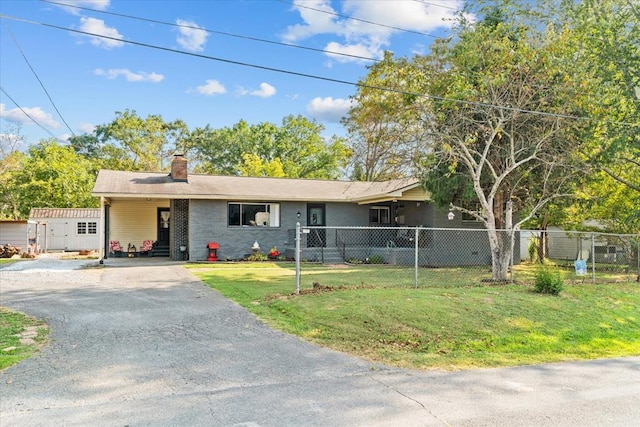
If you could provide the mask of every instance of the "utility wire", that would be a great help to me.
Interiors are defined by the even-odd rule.
[[[392,88],[370,85],[359,82],[355,82],[322,76],[255,64],[174,49],[145,43],[108,36],[36,21],[0,14],[0,18],[12,20],[61,30],[115,41],[148,48],[221,62],[236,65],[279,73],[335,83],[406,95],[456,103],[464,105],[469,105],[508,111],[518,112],[542,116],[577,120],[592,121],[597,119],[588,117],[554,113],[523,109],[513,107],[496,105],[474,101],[469,101],[407,91]],[[640,123],[631,123],[611,121],[606,121],[610,123],[636,127]]]
[[[66,142],[55,136],[52,131],[47,128],[41,124],[33,117],[20,106],[0,85],[0,91],[7,96],[22,113],[26,116],[35,124],[43,130],[53,138],[57,140],[62,142]]]
[[[32,66],[26,56],[23,50],[17,40],[14,34],[11,30],[7,22],[3,20],[7,30],[8,31],[26,63],[39,83],[60,118],[72,135],[75,136],[75,134],[62,115],[57,106],[53,100],[45,86]]]
[[[412,0],[415,2],[419,3],[447,9],[455,11],[459,11],[459,9],[453,7],[447,6],[440,4],[431,2],[424,0]]]
[[[379,23],[363,19],[341,14],[335,12],[312,7],[303,5],[298,3],[293,3],[287,0],[276,0],[284,3],[289,4],[296,7],[310,10],[334,16],[341,18],[355,21],[391,29],[403,32],[411,33],[421,35],[438,39],[440,37],[435,35],[414,30],[405,29],[389,25]]]
[[[281,42],[243,35],[209,29],[191,25],[180,24],[141,17],[119,13],[93,9],[92,8],[58,2],[50,0],[38,0],[45,3],[103,14],[157,24],[203,31],[208,33],[258,42],[281,46],[323,53],[352,58],[360,60],[377,62],[379,59],[329,50]]]

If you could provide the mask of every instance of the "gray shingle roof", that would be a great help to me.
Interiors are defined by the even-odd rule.
[[[128,197],[137,198],[141,197],[262,201],[273,200],[286,201],[361,202],[368,199],[398,196],[404,191],[416,188],[419,184],[417,179],[409,178],[378,182],[360,182],[306,179],[255,177],[221,176],[190,174],[187,182],[174,182],[168,174],[158,173],[100,170],[92,194],[96,196],[113,197]]]

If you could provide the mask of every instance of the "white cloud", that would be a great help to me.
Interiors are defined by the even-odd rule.
[[[80,30],[90,33],[97,34],[104,36],[111,37],[110,39],[103,38],[95,36],[89,36],[90,40],[93,45],[109,49],[116,47],[120,47],[124,45],[124,42],[120,41],[123,37],[116,28],[107,26],[102,20],[93,18],[82,17],[80,20]]]
[[[80,132],[90,134],[94,131],[96,126],[92,124],[88,123],[81,123],[81,124],[77,126],[77,128]]]
[[[346,0],[343,4],[343,13],[367,21],[378,23],[384,23],[386,26],[421,32],[429,32],[441,28],[448,28],[452,26],[456,11],[455,9],[460,9],[464,6],[462,1],[439,0],[432,0],[428,2],[418,2],[411,0],[396,0],[392,2],[364,2],[356,0]],[[363,32],[383,34],[387,32],[396,32],[400,30],[349,20],[347,24],[354,32],[359,26]]]
[[[58,128],[60,125],[50,114],[45,112],[39,107],[22,107],[22,110],[18,108],[11,109],[9,110],[5,109],[5,105],[0,103],[0,116],[10,122],[24,124],[35,124],[32,119],[36,121],[41,125],[48,128]]]
[[[335,15],[331,15],[337,12],[332,8],[330,0],[321,0],[307,1],[295,0],[293,6],[299,13],[305,24],[298,24],[287,27],[287,30],[283,36],[283,39],[288,42],[294,42],[317,34],[340,33],[342,26]],[[319,12],[318,10],[328,12],[328,13]]]
[[[110,4],[110,0],[57,0],[57,3],[64,5],[86,7],[93,9],[100,10],[106,10]],[[78,15],[83,11],[72,7],[66,7],[62,6],[62,10],[63,9],[74,15]]]
[[[115,79],[120,76],[123,76],[127,81],[132,82],[146,82],[159,83],[164,79],[164,75],[153,72],[149,73],[141,71],[137,73],[135,73],[127,69],[110,69],[106,71],[99,68],[94,70],[94,74],[99,76],[103,76],[109,79]]]
[[[269,84],[265,82],[264,82],[260,84],[260,89],[256,90],[250,92],[250,95],[264,98],[268,98],[276,94],[276,88]]]
[[[360,43],[348,45],[344,45],[337,42],[330,42],[325,48],[326,51],[334,52],[337,54],[329,53],[326,55],[338,62],[369,62],[368,60],[359,58],[368,58],[381,59],[383,56],[383,50],[382,45],[373,43],[365,44]],[[346,55],[352,55],[350,56],[344,56]]]
[[[196,52],[200,52],[204,50],[204,46],[209,35],[210,34],[203,30],[195,22],[179,19],[175,21],[180,27],[178,28],[179,36],[177,37],[177,41],[180,46],[189,51]]]
[[[353,103],[350,99],[335,98],[329,97],[322,98],[320,97],[315,97],[307,106],[307,111],[311,117],[322,121],[333,122],[339,122],[346,114],[351,107]]]
[[[430,33],[436,30],[450,28],[453,24],[455,9],[462,7],[462,0],[433,0],[427,3],[410,0],[378,1],[344,0],[341,11],[333,10],[330,0],[317,0],[309,1],[295,0],[292,8],[299,13],[303,23],[289,26],[282,37],[286,42],[294,42],[317,35],[327,34],[336,36],[340,41],[332,41],[327,45],[326,50],[377,59],[381,57],[382,49],[389,45],[391,36],[404,30]],[[360,62],[364,60],[338,55],[326,54],[333,59],[343,62]],[[318,12],[322,10],[359,19],[355,20],[340,17],[333,14]],[[375,25],[364,21],[375,23],[384,23],[385,26]]]
[[[197,86],[195,90],[198,93],[210,96],[218,94],[222,94],[226,93],[226,89],[221,83],[216,80],[206,80],[206,85]]]

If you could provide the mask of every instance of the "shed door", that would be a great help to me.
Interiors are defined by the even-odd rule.
[[[50,236],[49,249],[56,250],[65,250],[67,247],[69,228],[69,224],[66,222],[55,222],[49,223],[50,231]]]

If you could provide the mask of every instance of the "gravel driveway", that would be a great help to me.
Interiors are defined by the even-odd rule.
[[[51,327],[51,343],[38,355],[0,373],[0,426],[79,425],[140,426],[357,426],[361,425],[458,426],[532,425],[541,426],[629,426],[640,421],[640,357],[503,369],[492,369],[462,372],[420,372],[384,367],[315,346],[266,327],[251,314],[205,286],[178,263],[130,260],[109,261],[106,267],[76,270],[84,261],[43,260],[22,262],[0,270],[0,304],[46,319]]]

